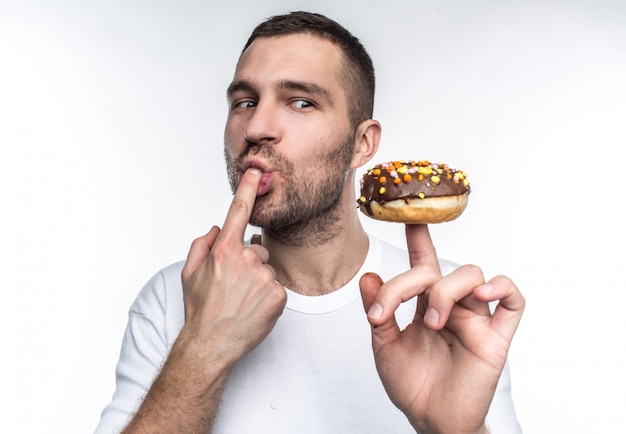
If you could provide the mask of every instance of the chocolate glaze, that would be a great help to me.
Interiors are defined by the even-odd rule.
[[[431,163],[426,160],[419,161],[409,160],[380,163],[366,171],[361,180],[361,196],[356,202],[366,210],[368,215],[372,215],[370,204],[373,201],[383,204],[392,200],[418,198],[422,193],[424,198],[446,196],[455,196],[470,193],[470,187],[466,172],[459,170],[453,169],[443,163]],[[404,177],[405,173],[410,175],[410,179]],[[394,182],[395,178],[400,178],[400,182]]]

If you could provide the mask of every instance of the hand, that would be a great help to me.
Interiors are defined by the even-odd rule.
[[[375,274],[369,273],[362,276],[360,283],[363,302],[372,326],[372,343],[378,372],[392,402],[404,412],[414,427],[421,433],[466,433],[486,431],[484,421],[505,363],[510,345],[524,308],[525,300],[513,282],[504,276],[498,276],[486,283],[479,267],[469,265],[463,266],[442,278],[435,250],[426,225],[407,225],[406,232],[411,269],[385,283]],[[399,304],[418,295],[418,307],[414,320],[401,332],[393,314]],[[494,301],[499,301],[492,315],[488,304]]]
[[[266,264],[270,253],[260,245],[246,246],[243,241],[261,176],[258,170],[252,169],[245,173],[235,194],[222,230],[214,226],[208,234],[193,242],[182,274],[185,315],[185,324],[174,343],[167,359],[136,413],[123,432],[128,433],[163,432],[210,432],[230,370],[238,360],[255,347],[270,332],[283,310],[286,302],[286,291],[275,280],[274,270]]]
[[[286,293],[283,287],[275,281],[275,272],[267,263],[270,253],[260,245],[245,246],[244,241],[245,231],[254,203],[261,174],[258,170],[252,169],[245,173],[235,194],[222,230],[214,226],[209,233],[193,242],[182,275],[185,311],[185,331],[192,334],[198,341],[200,347],[229,357],[229,362],[234,363],[260,343],[272,329],[283,310],[286,302]]]

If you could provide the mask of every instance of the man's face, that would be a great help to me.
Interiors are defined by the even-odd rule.
[[[340,199],[352,157],[354,135],[349,123],[346,96],[340,81],[341,51],[328,41],[313,36],[301,34],[257,39],[247,49],[240,60],[228,93],[229,113],[225,131],[225,155],[231,187],[235,190],[244,171],[250,167],[260,168],[263,173],[250,223],[265,228],[279,229],[299,224],[332,210]]]

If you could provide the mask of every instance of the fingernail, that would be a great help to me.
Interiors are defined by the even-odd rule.
[[[255,175],[256,176],[260,176],[262,173],[263,172],[259,169],[254,167],[251,167],[247,169],[248,172]]]
[[[429,307],[426,312],[424,316],[424,322],[425,322],[431,325],[436,326],[438,325],[440,316],[438,312],[433,308]]]
[[[494,290],[495,289],[492,284],[488,283],[484,283],[480,288],[480,291],[485,295],[487,296],[491,294]]]
[[[381,317],[383,312],[383,308],[380,304],[376,303],[374,303],[370,308],[368,312],[368,317],[372,318],[373,319],[377,319]]]

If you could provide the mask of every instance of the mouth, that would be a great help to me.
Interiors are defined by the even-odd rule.
[[[266,195],[271,189],[274,176],[274,171],[268,168],[264,165],[259,162],[253,161],[249,161],[242,165],[240,170],[239,177],[240,180],[244,172],[250,168],[255,168],[261,171],[262,175],[258,185],[257,192],[257,198]]]

